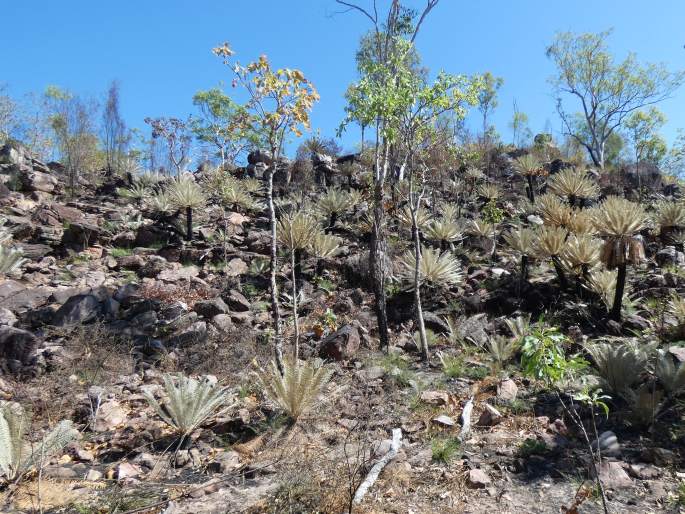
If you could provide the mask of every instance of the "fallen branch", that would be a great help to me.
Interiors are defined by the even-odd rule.
[[[392,430],[392,441],[390,449],[371,469],[365,479],[360,485],[355,494],[353,499],[353,503],[356,504],[360,503],[368,491],[370,487],[374,484],[384,467],[396,456],[400,446],[402,435],[400,427]]]
[[[459,440],[463,443],[466,437],[469,433],[471,429],[471,416],[473,408],[473,395],[467,402],[462,412],[460,422],[461,420],[462,428],[459,436]]]

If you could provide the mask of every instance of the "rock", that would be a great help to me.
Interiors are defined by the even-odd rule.
[[[143,473],[140,467],[130,463],[126,462],[122,462],[117,466],[116,471],[116,475],[118,480],[134,478],[138,477]]]
[[[600,434],[598,440],[593,441],[592,448],[596,451],[599,441],[599,446],[602,456],[609,456],[616,457],[620,455],[621,451],[621,447],[615,434],[611,431],[605,431]]]
[[[357,372],[358,376],[365,380],[376,380],[380,379],[384,377],[386,372],[384,368],[380,366],[372,366],[368,368],[361,370]]]
[[[200,315],[208,319],[220,314],[229,314],[229,306],[219,297],[212,299],[199,301],[194,304],[194,311]]]
[[[22,366],[28,365],[38,343],[37,339],[31,332],[6,325],[0,326],[0,362],[12,372],[19,372]]]
[[[655,258],[660,267],[669,266],[685,266],[685,253],[677,251],[675,247],[671,246],[667,246],[661,250],[656,253]]]
[[[421,401],[432,405],[436,405],[441,406],[448,405],[449,401],[449,394],[445,391],[423,391],[420,396]]]
[[[0,325],[13,326],[17,323],[17,317],[8,309],[0,306]]]
[[[103,477],[103,473],[99,471],[94,469],[91,469],[86,473],[85,480],[88,481],[94,482],[99,480]]]
[[[651,463],[661,467],[672,465],[677,461],[677,456],[673,451],[662,448],[654,447],[656,448],[645,448],[640,455],[645,462]]]
[[[481,313],[470,317],[462,321],[456,323],[457,336],[462,340],[469,341],[480,347],[484,346],[488,342],[489,337],[485,329],[487,325],[487,314]]]
[[[642,480],[652,480],[660,477],[664,473],[660,469],[654,466],[649,465],[641,463],[629,464],[627,471],[629,475],[635,478]]]
[[[222,332],[231,332],[235,327],[232,320],[230,315],[226,314],[218,314],[212,318],[212,324],[218,329]]]
[[[438,424],[438,425],[450,427],[455,426],[455,420],[448,416],[443,414],[433,419],[432,422]]]
[[[199,273],[199,268],[193,265],[187,266],[175,267],[179,265],[177,264],[172,268],[163,270],[157,277],[160,280],[165,282],[176,283],[185,280],[189,281],[193,278],[197,277]]]
[[[139,270],[145,265],[146,261],[139,255],[122,256],[116,260],[116,269],[122,269]]]
[[[493,426],[497,424],[502,420],[502,416],[500,412],[494,407],[488,404],[485,404],[485,408],[480,417],[477,424],[481,426]]]
[[[483,470],[479,469],[474,469],[469,471],[467,482],[468,486],[473,489],[483,489],[491,484],[491,480],[488,476]]]
[[[228,473],[237,469],[241,466],[240,455],[235,451],[227,451],[220,453],[215,457],[214,461],[208,464],[209,470],[216,473]]]
[[[243,260],[239,258],[234,258],[227,262],[226,264],[225,272],[228,277],[235,277],[247,274],[249,269],[247,264]]]
[[[498,384],[497,389],[497,399],[502,402],[507,403],[512,403],[516,399],[518,391],[518,387],[514,381],[510,379],[505,379]]]
[[[59,326],[63,326],[73,324],[90,322],[97,318],[102,313],[102,307],[100,302],[97,297],[91,294],[73,295],[67,302],[58,309],[53,318],[52,325]]]
[[[179,333],[169,338],[165,344],[169,347],[181,347],[195,344],[206,341],[207,335],[207,324],[203,321],[197,321]]]
[[[669,347],[668,352],[676,358],[678,362],[682,363],[685,362],[685,347],[677,346],[673,346]]]
[[[535,215],[530,215],[528,216],[527,217],[527,221],[532,225],[541,226],[544,224],[544,220],[539,216]]]
[[[230,290],[228,294],[222,296],[222,298],[231,311],[240,312],[245,312],[250,311],[251,305],[249,301],[244,295],[239,292],[235,290]]]
[[[437,334],[444,333],[449,333],[449,326],[446,321],[435,314],[431,312],[424,312],[424,320],[425,328],[431,330]]]
[[[128,414],[117,400],[110,400],[102,403],[99,408],[93,430],[97,432],[105,432],[113,430],[126,421]]]
[[[54,193],[59,183],[58,179],[56,177],[49,174],[33,170],[27,170],[20,173],[19,177],[23,191],[33,192],[38,191],[46,193]]]
[[[631,479],[623,468],[621,462],[603,460],[599,470],[600,478],[605,488],[612,489],[617,489],[631,487],[632,483]]]
[[[354,356],[359,349],[360,345],[360,338],[358,330],[351,325],[345,325],[335,332],[326,337],[320,344],[318,353],[320,358],[338,361],[348,360]]]

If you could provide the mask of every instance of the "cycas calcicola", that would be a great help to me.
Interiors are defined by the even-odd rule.
[[[32,443],[25,441],[31,423],[30,416],[18,403],[2,402],[0,406],[0,470],[9,482],[20,477],[34,466],[40,466],[60,451],[79,435],[70,420],[61,421],[38,442]]]
[[[514,162],[514,167],[517,172],[526,178],[527,182],[527,187],[526,191],[528,199],[531,203],[535,203],[535,177],[545,174],[544,169],[539,160],[532,154],[527,154],[520,157]]]
[[[477,237],[489,238],[493,236],[495,230],[495,226],[491,223],[485,221],[481,219],[476,219],[474,220],[470,220],[466,225],[465,230],[467,234]]]
[[[588,282],[591,289],[600,296],[608,311],[611,309],[612,302],[615,295],[617,279],[617,270],[603,270],[601,271],[594,271],[590,273],[589,280]]]
[[[655,220],[659,226],[660,230],[660,237],[665,244],[673,244],[676,234],[682,233],[685,229],[685,202],[661,201],[656,206]]]
[[[326,231],[332,230],[339,216],[354,207],[354,203],[352,203],[352,199],[346,192],[336,188],[329,188],[324,195],[320,196],[316,204],[317,209],[328,218],[328,226]]]
[[[22,251],[11,248],[9,244],[12,239],[12,233],[4,226],[7,220],[3,218],[0,218],[0,276],[9,274],[20,267],[25,261]]]
[[[439,242],[442,250],[446,250],[451,244],[462,238],[463,234],[463,230],[460,224],[453,220],[444,218],[439,220],[435,220],[429,223],[425,229],[425,237],[429,240]]]
[[[548,193],[540,196],[536,202],[545,224],[557,227],[566,227],[568,224],[572,214],[572,209],[557,196]]]
[[[576,275],[581,276],[587,281],[589,278],[589,270],[599,263],[600,259],[603,242],[600,240],[587,235],[576,236],[572,234],[568,239],[562,256],[565,263]]]
[[[315,404],[321,391],[331,378],[332,372],[329,368],[319,361],[301,361],[294,359],[285,359],[283,363],[283,374],[281,375],[275,362],[271,362],[268,371],[261,370],[257,373],[259,382],[266,396],[284,410],[292,422],[295,422]]]
[[[200,380],[181,375],[175,378],[169,374],[163,374],[165,400],[161,403],[149,392],[144,391],[143,394],[150,405],[161,419],[171,427],[180,436],[179,447],[192,432],[214,415],[229,408],[228,404],[231,400],[231,396],[227,388],[221,387],[206,377]]]
[[[128,199],[133,200],[139,203],[142,202],[152,194],[153,190],[148,186],[139,182],[137,182],[132,185],[128,187],[123,187],[117,188],[116,192],[120,197]]]
[[[340,250],[341,239],[337,237],[320,231],[312,239],[309,246],[309,251],[313,256],[317,258],[316,275],[319,276],[323,271],[324,260],[335,256]]]
[[[144,200],[144,209],[163,216],[169,215],[174,212],[176,208],[171,199],[170,195],[163,191],[153,194]]]
[[[235,185],[226,185],[219,190],[219,196],[222,203],[226,206],[237,212],[244,211],[255,210],[259,208],[260,206],[248,192],[241,188],[242,181],[236,181]]]
[[[438,211],[440,215],[444,220],[453,221],[457,221],[459,214],[459,207],[454,203],[443,202],[439,207]]]
[[[423,247],[421,251],[421,257],[419,263],[419,287],[425,284],[434,287],[447,287],[459,283],[463,276],[458,261],[452,256],[450,252],[441,252],[437,249]],[[407,283],[410,289],[414,290],[414,282],[416,262],[414,251],[410,250],[400,256],[399,261],[400,268],[399,275],[403,282]]]
[[[411,211],[408,205],[398,211],[397,216],[398,221],[401,227],[408,230],[412,230],[412,218]],[[416,211],[416,221],[419,231],[423,231],[428,224],[431,218],[430,212],[429,212],[422,206]]]
[[[205,197],[200,187],[192,178],[186,176],[182,176],[171,182],[168,192],[171,202],[177,209],[185,209],[186,215],[186,240],[191,241],[193,237],[193,233],[192,229],[193,223],[193,210],[203,207],[206,201]]]
[[[244,178],[239,181],[242,188],[246,193],[253,195],[260,193],[262,191],[263,185],[262,181],[258,179],[254,178]]]
[[[488,339],[486,346],[491,358],[493,371],[497,372],[503,370],[506,364],[515,354],[519,347],[519,340],[515,339],[511,339],[501,336],[496,336]]]
[[[634,342],[623,342],[618,344],[602,343],[594,343],[586,345],[586,349],[594,362],[594,366],[605,390],[611,393],[621,395],[635,383],[639,380],[646,367],[649,357],[651,346],[643,347]]]
[[[616,292],[610,315],[613,320],[620,321],[621,309],[625,286],[628,263],[636,264],[644,258],[644,248],[641,240],[636,237],[637,233],[646,227],[648,218],[644,209],[641,205],[616,196],[610,196],[594,212],[594,221],[597,232],[606,238],[602,253],[602,260],[606,265],[608,269],[618,269]]]
[[[475,182],[485,179],[485,174],[481,169],[473,167],[469,167],[465,172],[465,176],[467,180],[475,184]]]
[[[553,193],[566,198],[571,206],[575,206],[578,202],[582,203],[585,200],[597,197],[599,193],[599,187],[595,181],[587,175],[584,171],[571,168],[567,168],[550,177],[547,182],[549,190]]]
[[[531,229],[518,227],[507,232],[503,236],[506,243],[515,251],[520,254],[521,258],[520,265],[520,271],[519,292],[528,277],[528,270],[529,258],[536,253],[537,241],[537,235],[535,231]]]
[[[593,214],[594,210],[590,209],[585,209],[581,210],[573,209],[566,223],[566,228],[568,228],[569,232],[578,236],[592,235],[596,234],[596,231],[593,219]]]
[[[659,351],[659,356],[655,368],[655,375],[659,380],[668,394],[673,395],[685,389],[685,364],[680,363],[676,366],[672,357],[669,352]]]
[[[483,198],[488,202],[496,200],[501,196],[501,191],[497,185],[489,183],[485,183],[479,185],[476,189],[476,193]]]
[[[561,265],[561,257],[565,251],[567,246],[567,241],[568,231],[562,227],[552,226],[541,226],[537,232],[537,240],[536,253],[541,257],[550,258],[553,264],[555,270],[558,276],[561,287],[565,289],[567,287],[567,283],[565,275]]]

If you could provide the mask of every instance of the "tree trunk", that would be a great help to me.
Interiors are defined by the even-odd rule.
[[[295,332],[294,345],[294,360],[297,361],[299,354],[299,340],[300,336],[299,329],[298,313],[297,294],[296,260],[295,255],[296,250],[291,250],[291,269],[292,291],[292,307],[294,328]]]
[[[418,230],[415,220],[415,215],[413,212],[413,225],[412,230],[413,234],[415,263],[414,276],[414,296],[416,312],[416,318],[417,326],[420,338],[420,350],[422,362],[428,360],[428,345],[425,326],[422,309],[421,294],[420,289],[421,287],[419,270],[420,268],[421,253]]]
[[[559,281],[562,290],[566,290],[568,284],[562,267],[558,256],[552,256],[552,260],[553,266],[557,274]]]
[[[279,310],[278,291],[278,287],[276,278],[277,264],[277,226],[276,215],[273,198],[273,177],[275,170],[275,163],[269,168],[267,179],[267,195],[270,223],[271,237],[270,260],[270,289],[273,332],[275,359],[278,370],[282,376],[284,372],[280,314]]]
[[[618,270],[615,294],[613,304],[610,315],[610,318],[618,322],[621,320],[621,313],[622,301],[624,293],[627,273],[627,266],[625,263],[618,266]]]
[[[325,233],[327,234],[331,232],[333,230],[334,226],[337,221],[338,213],[336,212],[332,212],[330,216],[329,222],[329,226],[325,229]]]
[[[526,175],[528,184],[527,195],[531,203],[535,203],[535,193],[533,185],[533,176],[531,175]]]
[[[297,248],[294,252],[294,264],[295,280],[301,280],[302,276],[302,250]]]
[[[192,212],[192,208],[190,207],[186,207],[186,240],[188,241],[192,241],[193,237],[193,231],[192,224],[193,226]]]

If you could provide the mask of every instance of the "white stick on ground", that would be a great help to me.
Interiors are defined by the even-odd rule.
[[[466,437],[469,433],[471,428],[471,416],[473,408],[473,395],[467,402],[462,412],[461,416],[461,420],[462,428],[458,439],[463,443]]]
[[[400,428],[396,428],[392,430],[392,441],[390,449],[371,469],[365,479],[360,485],[355,494],[353,499],[353,503],[356,504],[360,503],[372,485],[374,484],[384,467],[396,456],[399,449],[402,437],[402,432]]]

